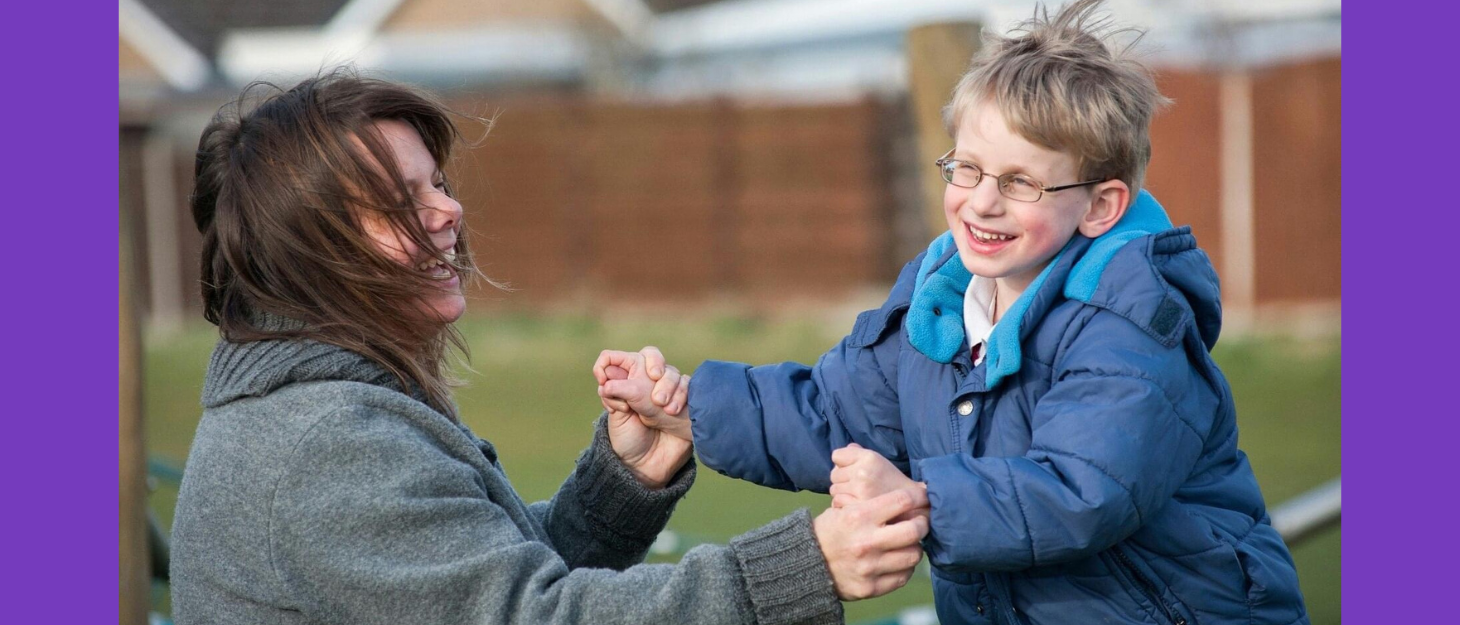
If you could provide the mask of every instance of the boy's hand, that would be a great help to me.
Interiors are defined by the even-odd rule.
[[[886,493],[901,489],[914,489],[925,492],[927,485],[911,480],[882,455],[853,443],[832,453],[832,461],[836,465],[830,475],[833,508],[839,508],[858,502],[870,500]],[[926,516],[929,510],[925,505],[909,514]]]

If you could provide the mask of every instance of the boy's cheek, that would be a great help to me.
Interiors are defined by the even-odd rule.
[[[961,208],[968,198],[969,190],[954,186],[950,184],[945,186],[945,191],[943,201],[943,206],[945,214],[945,218],[951,229],[961,222],[958,214]]]

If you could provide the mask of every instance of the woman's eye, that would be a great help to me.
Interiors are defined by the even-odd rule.
[[[1016,186],[1032,188],[1037,187],[1037,185],[1033,180],[1020,176],[1015,176],[1011,178],[1010,183]]]
[[[433,185],[434,188],[440,191],[445,191],[447,184],[445,180],[441,178],[441,180],[434,182]]]

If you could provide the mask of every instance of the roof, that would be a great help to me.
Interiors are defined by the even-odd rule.
[[[498,83],[583,85],[598,80],[601,87],[633,94],[673,98],[718,95],[842,97],[848,95],[897,92],[906,88],[906,37],[909,30],[923,24],[957,21],[978,22],[999,32],[1029,15],[1036,0],[898,0],[580,0],[586,12],[613,26],[620,39],[611,42],[574,15],[502,13],[501,18],[459,19],[446,29],[432,24],[392,28],[388,20],[404,6],[422,9],[421,0],[259,0],[243,13],[223,13],[212,0],[202,6],[231,21],[226,37],[215,32],[206,49],[228,81],[241,84],[265,74],[273,78],[314,73],[321,67],[348,62],[392,76],[439,86]],[[1145,49],[1155,65],[1257,66],[1310,55],[1337,53],[1341,45],[1341,0],[1272,0],[1258,4],[1237,0],[1111,0],[1108,9],[1119,21],[1149,28]],[[312,25],[286,19],[286,14],[301,16],[312,6]],[[259,6],[292,5],[291,11],[271,15]],[[188,0],[135,0],[186,6]],[[266,16],[268,23],[247,23],[249,16]]]
[[[180,38],[207,57],[212,58],[216,56],[219,44],[225,31],[240,28],[310,27],[324,26],[349,0],[249,0],[241,2],[225,0],[137,0],[174,31]]]
[[[651,10],[656,13],[663,13],[715,3],[722,0],[642,0],[645,5]]]
[[[211,72],[208,60],[137,0],[119,0],[119,83],[122,99],[150,99],[158,95],[158,80],[175,90],[190,91],[203,87],[210,79]]]

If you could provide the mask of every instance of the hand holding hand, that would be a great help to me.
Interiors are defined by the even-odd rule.
[[[690,423],[684,411],[687,407],[687,396],[690,376],[682,376],[675,367],[667,365],[661,352],[653,346],[646,346],[638,352],[603,350],[595,364],[594,373],[599,385],[599,394],[605,408],[611,412],[635,413],[646,426],[672,434],[686,440],[692,440]]]
[[[665,413],[664,404],[681,407],[686,403],[688,376],[681,376],[678,370],[663,363],[663,358],[656,348],[648,347],[638,353],[604,351],[595,364],[594,373],[599,382],[598,390],[602,403],[608,411],[608,436],[615,452],[638,481],[647,488],[663,488],[689,459],[692,453],[692,437],[689,433],[687,419]],[[677,421],[685,421],[683,436],[673,432],[668,426]],[[663,403],[654,403],[662,397]]]
[[[852,503],[840,508],[829,508],[813,520],[813,530],[827,562],[838,597],[848,601],[880,596],[906,585],[922,556],[920,541],[930,531],[926,515],[914,515],[906,520],[897,521],[912,511],[927,508],[928,504],[925,490],[918,488],[896,490],[865,501]]]

